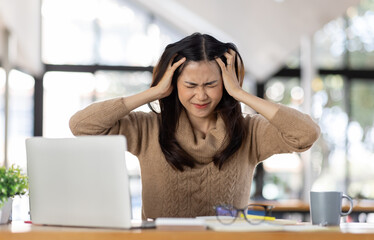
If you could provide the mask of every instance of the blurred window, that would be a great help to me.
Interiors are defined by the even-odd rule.
[[[150,72],[106,71],[99,71],[94,74],[90,73],[62,72],[47,72],[44,77],[44,117],[43,136],[48,137],[69,137],[73,136],[69,128],[69,119],[74,113],[83,108],[96,101],[104,100],[117,97],[129,96],[145,90],[150,86],[152,75]],[[145,105],[139,108],[143,111],[150,111],[149,107]]]
[[[163,22],[135,4],[131,1],[119,0],[68,0],[62,1],[48,0],[44,0],[42,8],[43,46],[43,62],[53,64],[78,64],[89,65],[91,64],[133,66],[150,66],[156,63],[166,45],[171,42],[175,41],[183,35],[175,29]]]
[[[34,86],[35,82],[34,78],[27,74],[16,70],[11,70],[9,76],[9,110],[8,155],[8,161],[9,165],[14,164],[18,165],[25,169],[26,165],[25,138],[33,136],[33,113],[34,107],[33,103],[34,93]]]
[[[274,155],[263,162],[264,173],[264,183],[262,192],[263,196],[266,200],[293,199],[299,198],[303,187],[303,174],[302,162],[299,154],[295,153],[290,154],[278,154]],[[303,90],[300,86],[300,79],[295,77],[274,77],[265,84],[265,99],[274,102],[283,104],[296,109],[300,109],[304,99],[304,94]]]
[[[311,171],[314,190],[320,188],[347,191],[352,197],[374,199],[372,173],[374,169],[374,157],[374,79],[348,79],[351,70],[374,70],[374,0],[363,0],[358,7],[352,7],[347,10],[345,17],[334,19],[314,34],[314,58],[317,69],[329,70],[331,74],[316,76],[312,83],[312,98],[311,115],[321,128],[321,136],[313,146],[311,150]],[[265,172],[263,194],[266,199],[276,199],[291,198],[301,192],[302,184],[298,186],[292,182],[296,179],[303,180],[303,171],[297,168],[297,157],[276,155],[263,163]],[[294,96],[302,96],[302,90],[299,85],[299,79],[291,77],[279,77],[275,76],[266,82],[265,89],[265,97],[270,100],[300,109],[303,99]],[[293,55],[285,65],[290,69],[299,67],[298,61]],[[277,159],[283,158],[287,161],[294,161],[293,167],[278,166]],[[333,74],[336,69],[341,74]]]
[[[316,119],[321,129],[321,136],[313,146],[311,159],[312,169],[312,177],[314,181],[313,190],[344,190],[346,182],[346,151],[347,147],[346,142],[346,131],[349,121],[349,117],[347,111],[346,92],[345,94],[346,80],[340,75],[322,75],[313,79],[312,86],[313,93],[312,100],[312,107],[311,114],[314,119]]]
[[[317,68],[330,69],[343,68],[345,63],[346,43],[345,20],[346,19],[340,18],[332,21],[327,24],[321,29],[317,31],[314,35],[314,53],[315,63]]]
[[[3,133],[5,132],[5,86],[6,77],[5,70],[2,68],[0,68],[0,125],[0,132]],[[1,134],[0,139],[0,166],[3,166],[4,158],[5,137],[5,134]]]
[[[369,80],[352,79],[351,98],[351,105],[352,109],[351,120],[347,128],[348,148],[349,175],[350,183],[348,187],[348,194],[357,198],[370,199],[374,199],[374,181],[373,177],[374,167],[374,91],[374,79]]]
[[[356,8],[352,7],[348,9],[347,13],[348,17],[349,25],[347,29],[348,43],[347,47],[349,52],[349,67],[353,69],[366,69],[374,67],[374,0],[365,0]]]
[[[20,167],[26,171],[26,158],[25,139],[33,136],[33,113],[34,107],[33,103],[34,93],[34,86],[35,82],[34,78],[27,74],[16,70],[11,70],[9,74],[9,101],[8,136],[8,166],[14,164]],[[29,210],[28,205],[28,196],[23,196],[21,197],[15,197],[13,204],[13,220],[23,220],[29,218],[28,214]],[[4,139],[3,135],[0,139]],[[1,80],[1,83],[5,81]],[[2,125],[4,120],[2,119]]]

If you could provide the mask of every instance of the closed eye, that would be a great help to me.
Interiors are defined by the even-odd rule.
[[[217,83],[218,81],[216,80],[214,81],[209,82],[202,84],[205,86],[212,88],[217,86],[218,85]],[[186,85],[184,85],[188,88],[194,88],[198,86],[198,84],[191,82],[185,82]]]
[[[212,87],[216,87],[217,85],[217,80],[211,82],[209,82],[205,84],[205,86]]]
[[[186,87],[189,88],[193,88],[197,86],[197,84],[191,84],[187,83]]]
[[[192,82],[188,82],[186,81],[184,82],[186,87],[189,88],[193,88],[197,86],[197,84]]]
[[[206,84],[206,86],[212,88],[217,86],[217,84],[212,84],[214,83],[210,84]]]

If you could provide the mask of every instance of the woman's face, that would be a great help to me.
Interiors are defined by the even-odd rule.
[[[203,118],[208,118],[212,117],[212,114],[222,97],[223,93],[223,84],[220,70],[218,64],[214,61],[202,61],[198,62],[190,61],[184,68],[177,82],[178,96],[181,103],[187,111],[188,117]]]

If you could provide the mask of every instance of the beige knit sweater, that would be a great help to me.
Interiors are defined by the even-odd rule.
[[[212,157],[223,143],[225,132],[224,124],[221,118],[217,119],[216,128],[207,133],[205,138],[200,135],[195,135],[190,123],[185,113],[182,114],[176,134],[177,140],[184,149],[200,163],[193,169],[187,168],[183,173],[174,169],[166,162],[158,141],[159,129],[156,113],[129,112],[126,107],[126,103],[123,97],[95,103],[76,113],[70,120],[70,128],[74,135],[94,135],[121,134],[126,136],[129,151],[138,157],[141,169],[142,189],[142,219],[162,217],[191,217],[215,214],[213,207],[220,204],[230,204],[240,208],[248,204],[253,173],[256,165],[261,161],[276,153],[301,152],[309,149],[319,136],[320,129],[309,116],[281,104],[275,116],[269,121],[260,115],[245,116],[245,130],[248,134],[240,149],[236,152],[230,161],[220,170],[213,164]]]

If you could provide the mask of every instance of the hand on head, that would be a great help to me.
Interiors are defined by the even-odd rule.
[[[223,61],[218,57],[215,59],[219,66],[220,66],[222,73],[222,77],[224,85],[225,88],[228,93],[235,98],[235,94],[237,93],[237,90],[241,90],[241,85],[235,71],[235,62],[237,58],[236,53],[234,50],[230,49],[228,51],[224,53],[224,57],[225,56],[227,60],[227,64],[225,65]]]
[[[174,59],[177,56],[174,56],[169,62],[168,67],[159,83],[154,87],[157,88],[159,92],[159,99],[164,98],[168,96],[172,93],[173,88],[172,83],[172,78],[174,73],[176,69],[186,61],[186,58],[184,57],[178,61],[173,64],[172,63]]]

